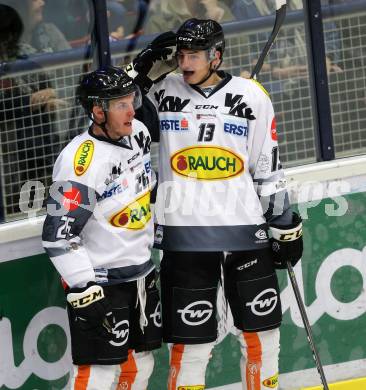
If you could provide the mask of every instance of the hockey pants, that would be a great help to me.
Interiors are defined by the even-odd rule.
[[[136,353],[129,349],[127,361],[121,364],[113,365],[84,365],[78,366],[74,365],[74,371],[71,380],[71,390],[146,390],[148,385],[149,378],[153,370],[154,362],[152,352],[142,352]]]

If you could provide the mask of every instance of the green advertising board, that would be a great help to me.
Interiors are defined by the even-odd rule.
[[[347,374],[342,374],[342,366],[353,367],[366,362],[366,199],[366,192],[344,195],[348,207],[343,216],[327,216],[327,205],[338,205],[333,198],[322,199],[316,206],[307,209],[308,219],[304,220],[305,251],[302,260],[295,268],[299,285],[304,294],[307,311],[319,352],[324,365],[337,368],[339,379],[358,375],[358,371],[347,368]],[[58,275],[45,253],[13,260],[0,262],[0,341],[0,389],[57,390],[67,388],[70,365],[70,347],[64,296]],[[284,318],[281,330],[280,378],[296,372],[297,382],[306,385],[308,380],[306,373],[314,364],[294,296],[285,271],[278,271],[280,282]],[[239,361],[240,353],[235,337],[231,333],[215,348],[207,374],[207,388],[213,388],[240,381]],[[167,376],[168,356],[166,345],[161,350],[155,353],[156,362],[154,372],[149,385],[149,390],[164,390]]]

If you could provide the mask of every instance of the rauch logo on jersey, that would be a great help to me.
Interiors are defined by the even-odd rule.
[[[122,210],[113,215],[110,219],[110,224],[116,227],[121,227],[129,229],[142,229],[145,225],[151,218],[150,197],[150,192],[148,192],[131,203]]]
[[[180,150],[171,157],[171,168],[178,174],[187,177],[191,177],[200,180],[216,180],[227,179],[238,175],[244,171],[244,162],[239,156],[230,150],[225,148],[209,146],[196,146]]]
[[[74,160],[74,169],[76,176],[80,176],[84,174],[88,168],[91,162],[93,155],[94,149],[94,145],[92,141],[91,140],[87,140],[80,145],[75,155]]]

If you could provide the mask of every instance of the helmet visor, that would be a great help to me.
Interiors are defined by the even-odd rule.
[[[141,107],[142,103],[142,94],[139,88],[135,86],[136,87],[134,91],[120,96],[109,99],[103,99],[102,103],[107,102],[110,104],[103,104],[104,111],[127,111],[132,108],[136,110]]]

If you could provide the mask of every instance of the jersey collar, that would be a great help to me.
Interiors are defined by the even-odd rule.
[[[107,138],[102,136],[96,135],[94,134],[92,130],[92,126],[90,126],[88,130],[88,134],[92,137],[100,141],[106,142],[114,145],[120,147],[130,150],[134,149],[132,148],[131,135],[123,137],[119,140],[118,141]]]
[[[206,96],[199,86],[194,85],[190,85],[191,88],[193,89],[205,98],[209,98],[215,93],[225,86],[232,78],[233,77],[229,74],[223,71],[217,71],[218,74],[222,79],[213,89],[210,94]]]

